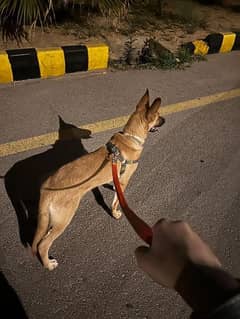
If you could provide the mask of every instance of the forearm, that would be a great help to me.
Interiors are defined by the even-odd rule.
[[[194,311],[200,314],[207,314],[233,296],[240,291],[240,286],[239,281],[235,279],[229,274],[220,268],[216,268],[189,263],[182,272],[176,284],[175,289],[189,305]]]

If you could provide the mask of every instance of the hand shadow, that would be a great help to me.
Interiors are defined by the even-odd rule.
[[[65,164],[74,160],[88,153],[82,143],[82,139],[86,139],[91,138],[91,131],[79,128],[71,124],[65,123],[59,115],[59,124],[58,139],[52,147],[52,148],[42,153],[29,157],[14,164],[6,174],[4,178],[6,191],[16,212],[18,221],[19,231],[21,241],[24,246],[31,245],[37,224],[38,206],[40,195],[40,189],[41,185],[48,177],[52,173]],[[111,209],[107,206],[101,193],[98,188],[94,188],[92,191],[97,202],[110,216],[111,214]]]
[[[3,273],[2,273],[0,269],[0,284],[1,304],[1,311],[3,315],[4,313],[6,317],[14,319],[20,318],[18,319],[26,319],[28,318],[23,306],[18,296],[15,291],[9,284]]]

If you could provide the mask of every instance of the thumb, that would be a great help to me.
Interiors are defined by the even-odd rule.
[[[165,274],[162,274],[161,262],[158,258],[158,257],[153,255],[151,250],[152,249],[147,247],[141,246],[142,247],[138,247],[135,251],[135,254],[139,268],[140,268],[146,273],[147,273],[152,280],[160,284],[165,286],[169,286],[167,281],[164,278]]]

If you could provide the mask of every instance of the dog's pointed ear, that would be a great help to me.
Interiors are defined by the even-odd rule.
[[[60,115],[58,115],[59,123],[59,128],[61,128],[66,124]]]
[[[147,110],[149,107],[149,93],[148,88],[145,93],[142,97],[138,103],[136,107],[136,111],[140,112],[143,111],[147,111]]]
[[[155,114],[159,112],[159,109],[161,105],[161,98],[159,97],[160,98],[156,98],[149,109],[148,108],[147,115],[147,119],[150,120],[151,120],[151,117],[154,116],[155,116]]]

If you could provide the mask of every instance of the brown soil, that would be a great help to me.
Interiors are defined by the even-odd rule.
[[[19,45],[13,41],[4,42],[0,40],[0,50],[17,48],[36,47],[40,48],[79,44],[96,43],[105,43],[109,45],[112,59],[118,59],[122,54],[125,43],[130,36],[134,38],[134,47],[141,48],[146,38],[154,37],[161,42],[162,45],[174,52],[182,44],[193,40],[205,38],[209,33],[218,32],[223,32],[240,31],[240,12],[235,12],[229,9],[218,6],[203,6],[196,3],[194,9],[197,13],[197,17],[193,18],[193,24],[188,26],[178,18],[162,19],[148,15],[139,17],[143,19],[136,22],[133,16],[131,22],[123,21],[120,22],[116,19],[111,19],[99,17],[95,17],[90,19],[82,25],[80,24],[66,23],[60,26],[56,26],[43,30],[37,28],[31,35],[29,43],[25,40]],[[164,8],[170,13],[172,8]],[[199,24],[199,20],[204,21]]]

